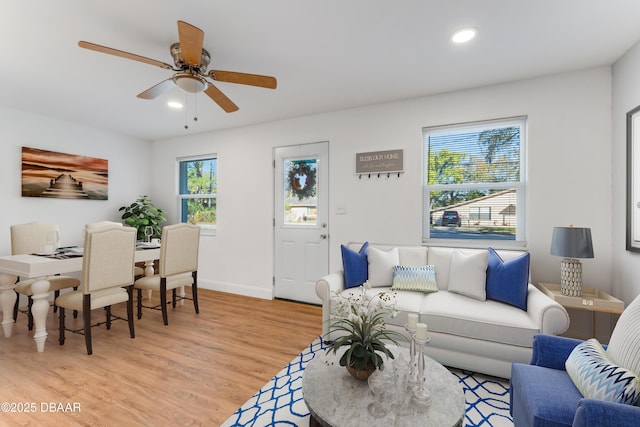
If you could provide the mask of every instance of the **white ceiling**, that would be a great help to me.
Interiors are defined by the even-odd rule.
[[[0,62],[0,104],[149,140],[154,140],[446,92],[613,63],[640,38],[640,1],[636,0],[198,0],[120,0],[98,1],[76,0],[1,0],[0,33],[4,41]],[[169,77],[172,72],[149,65],[79,48],[76,42],[84,40],[170,63],[169,46],[177,40],[177,20],[184,20],[205,31],[204,47],[213,55],[209,68],[276,76],[279,84],[276,90],[226,83],[215,84],[241,108],[235,113],[225,113],[204,94],[189,95],[187,112],[168,109],[166,102],[173,97],[185,101],[185,93],[175,88],[152,101],[139,99],[135,95]],[[478,28],[479,36],[468,45],[454,46],[448,41],[452,31],[469,25]],[[193,121],[194,109],[199,120]]]

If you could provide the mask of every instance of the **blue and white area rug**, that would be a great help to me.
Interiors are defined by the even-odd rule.
[[[286,426],[309,427],[309,411],[304,402],[302,391],[302,379],[305,366],[314,356],[317,351],[324,351],[325,347],[320,337],[304,350],[222,424],[221,427],[244,426],[251,427]],[[461,370],[449,369],[458,378],[464,390],[466,402],[465,426],[492,427],[514,427],[509,412],[509,381]]]

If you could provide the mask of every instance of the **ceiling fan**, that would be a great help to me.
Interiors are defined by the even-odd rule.
[[[278,85],[275,77],[227,71],[215,70],[206,71],[211,59],[209,52],[203,48],[204,32],[200,29],[183,21],[177,21],[179,41],[170,45],[170,52],[174,61],[174,66],[163,62],[127,52],[84,41],[79,41],[77,46],[84,48],[137,61],[174,71],[174,75],[137,95],[138,98],[147,99],[153,99],[175,85],[189,93],[195,93],[204,92],[226,112],[238,111],[238,107],[221,91],[209,81],[206,77],[215,81],[242,84],[272,89]]]

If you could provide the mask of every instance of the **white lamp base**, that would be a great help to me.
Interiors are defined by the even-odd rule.
[[[582,296],[582,264],[578,259],[572,258],[564,258],[561,262],[561,293],[568,296],[577,297]]]

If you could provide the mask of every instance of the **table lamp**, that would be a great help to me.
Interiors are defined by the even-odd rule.
[[[590,228],[571,227],[554,227],[551,246],[551,254],[564,257],[561,262],[561,291],[563,295],[578,297],[582,296],[582,264],[577,258],[594,258]]]

